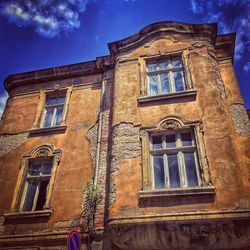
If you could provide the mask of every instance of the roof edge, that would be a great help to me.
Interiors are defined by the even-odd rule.
[[[132,47],[141,42],[147,38],[158,33],[174,32],[184,34],[193,34],[202,35],[202,37],[206,37],[211,40],[212,43],[215,43],[215,39],[217,34],[218,25],[217,23],[201,24],[192,24],[179,22],[170,21],[160,22],[151,24],[145,27],[138,32],[126,38],[116,41],[107,44],[109,48],[111,54],[114,55],[118,54],[121,52],[128,50]]]

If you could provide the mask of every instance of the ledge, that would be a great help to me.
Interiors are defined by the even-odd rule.
[[[139,198],[141,199],[152,198],[156,198],[161,197],[159,198],[166,197],[180,196],[205,195],[214,195],[215,193],[215,187],[211,186],[207,187],[202,187],[186,188],[182,188],[165,190],[144,190],[139,192]]]
[[[60,126],[49,127],[39,128],[34,128],[30,130],[29,129],[29,134],[32,135],[47,133],[60,133],[58,132],[62,133],[66,131],[67,127],[66,125],[62,125]]]
[[[226,210],[204,211],[183,211],[164,214],[142,214],[138,216],[116,217],[110,217],[107,222],[108,229],[111,235],[112,241],[121,249],[155,249],[155,245],[160,249],[170,250],[175,249],[180,249],[181,244],[186,247],[184,249],[200,249],[207,250],[216,249],[220,250],[227,249],[250,249],[249,241],[250,229],[250,210],[242,210]]]
[[[173,93],[161,95],[153,96],[139,96],[138,99],[138,103],[143,104],[141,103],[146,103],[156,101],[168,100],[169,101],[179,98],[184,98],[191,97],[195,98],[197,93],[197,90],[188,90],[184,91]]]
[[[8,213],[4,214],[4,218],[9,221],[10,220],[25,219],[29,219],[45,217],[49,217],[53,212],[53,210],[49,209],[45,210],[28,212],[18,212]]]

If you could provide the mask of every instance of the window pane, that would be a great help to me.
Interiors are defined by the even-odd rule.
[[[174,58],[172,60],[172,66],[173,68],[177,68],[182,66],[181,59],[178,57]]]
[[[42,175],[49,175],[51,172],[51,164],[49,161],[48,163],[44,163],[42,166],[42,170],[41,168]]]
[[[162,137],[160,136],[155,136],[152,138],[153,148],[153,149],[157,149],[162,148]]]
[[[28,186],[26,194],[25,201],[23,207],[23,211],[31,211],[33,206],[35,196],[37,187],[38,186],[38,182],[26,181],[28,182],[26,182]]]
[[[158,76],[156,75],[152,75],[154,76],[148,76],[149,80],[150,90],[150,95],[158,95],[158,90],[159,92],[158,87]]]
[[[39,192],[36,206],[35,210],[43,210],[44,205],[46,200],[46,196],[47,188],[49,181],[47,180],[45,181],[41,181],[39,189]]]
[[[181,71],[176,71],[178,72],[173,72],[174,74],[174,80],[175,84],[176,92],[181,91],[182,91],[186,88],[184,88],[184,83],[182,73]]]
[[[198,179],[197,174],[195,161],[194,157],[194,153],[185,153],[184,156],[186,169],[186,173],[188,182],[188,186],[198,186]]]
[[[158,65],[154,63],[151,63],[147,64],[147,66],[148,72],[152,72],[156,71],[157,66]]]
[[[53,113],[54,109],[53,108],[49,109],[47,107],[46,112],[44,123],[44,127],[50,127],[52,122]]]
[[[178,165],[178,160],[177,155],[168,155],[168,166],[169,170],[170,186],[171,188],[178,187],[180,187],[180,179]]]
[[[182,133],[181,136],[182,146],[192,146],[192,137],[190,132],[186,133]]]
[[[176,143],[175,134],[171,134],[173,135],[166,135],[166,144],[167,146],[165,147],[170,148],[175,148],[176,147]]]
[[[50,105],[57,104],[57,98],[55,97],[47,97],[46,102],[47,105]]]
[[[64,104],[65,100],[65,96],[62,96],[58,97],[58,104]]]
[[[155,188],[158,189],[165,188],[165,179],[164,170],[163,157],[161,156],[155,156],[153,157],[154,165],[154,174]]]
[[[28,169],[28,175],[31,176],[39,176],[40,174],[41,164],[33,164],[29,166]]]
[[[169,93],[170,91],[169,76],[166,72],[165,74],[160,74],[161,84],[162,91],[163,95],[165,93]]]
[[[164,62],[159,63],[158,67],[160,71],[161,70],[167,69],[167,67],[168,63],[166,61]]]
[[[62,121],[63,107],[58,107],[56,113],[55,121],[55,125],[60,125]]]

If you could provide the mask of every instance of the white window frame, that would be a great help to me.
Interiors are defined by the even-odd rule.
[[[164,172],[165,189],[171,189],[170,184],[169,172],[167,156],[170,155],[175,154],[177,155],[179,174],[180,183],[180,187],[173,187],[175,188],[179,188],[198,187],[202,185],[200,173],[199,161],[198,160],[196,143],[193,131],[189,129],[190,130],[182,130],[167,132],[158,133],[154,133],[150,135],[150,163],[151,167],[152,185],[152,189],[158,189],[155,187],[154,168],[153,155],[163,156]],[[184,154],[186,152],[194,153],[195,166],[197,177],[198,185],[194,186],[188,186],[188,181],[186,172],[185,168],[187,167],[185,165]],[[181,146],[181,133],[191,133],[192,139],[192,146]],[[176,148],[167,148],[165,138],[166,135],[175,135],[176,144]],[[154,136],[162,136],[162,149],[153,149],[153,143],[152,141]]]
[[[154,59],[150,59],[146,61],[146,71],[147,85],[148,95],[151,96],[158,96],[156,95],[171,94],[186,91],[187,89],[183,63],[181,55],[176,55],[162,58]],[[148,65],[153,63],[158,64],[164,62],[166,62],[169,66],[169,64],[172,65],[172,59],[175,59],[173,58],[177,58],[179,59],[181,63],[181,67],[174,67],[176,68],[170,67],[170,68],[152,71],[148,71]],[[183,86],[183,90],[181,91],[176,91],[174,76],[174,72],[180,72],[182,76]],[[157,76],[158,82],[157,81],[158,90],[158,94],[154,95],[151,93],[149,77],[154,75]],[[162,93],[162,84],[160,74],[166,74],[168,79],[169,83],[170,92],[166,93]]]
[[[56,128],[64,126],[66,126],[66,119],[69,107],[70,96],[71,96],[73,89],[73,85],[70,86],[61,88],[47,89],[46,90],[42,89],[40,90],[38,106],[37,107],[37,111],[31,131],[37,131],[35,130],[41,131],[41,129],[52,129],[56,127]],[[57,115],[54,115],[53,123],[50,124],[54,125],[49,127],[43,127],[45,120],[46,110],[45,108],[46,104],[46,100],[48,97],[52,97],[53,96],[65,96],[65,98],[63,106],[63,110],[62,119],[60,125],[58,125],[54,126],[55,120],[55,116]]]
[[[64,93],[59,92],[57,95],[51,95],[47,94],[46,97],[44,106],[44,110],[41,121],[40,126],[41,128],[50,127],[60,126],[62,124],[63,120],[63,116],[65,107],[66,97],[66,93],[62,92]],[[46,104],[47,100],[51,98],[56,98],[57,101],[60,97],[64,97],[64,101],[63,103],[51,104]],[[52,108],[53,112],[53,113],[50,125],[49,126],[45,126],[46,122],[46,117],[48,110],[51,110]],[[56,115],[58,108],[62,108],[61,119],[61,120],[60,124],[56,124],[57,117]]]
[[[23,212],[28,212],[39,211],[41,210],[36,210],[37,203],[40,190],[41,182],[47,180],[48,182],[46,189],[45,201],[43,205],[43,210],[46,203],[47,198],[48,194],[47,195],[49,185],[50,185],[52,169],[53,165],[53,159],[46,159],[44,160],[35,160],[34,162],[30,162],[29,161],[28,166],[25,172],[24,186],[23,188],[21,201],[19,210]],[[33,164],[37,164],[37,163],[41,164],[41,169],[43,165],[47,163],[50,163],[51,167],[51,171],[50,174],[45,175],[33,176],[28,176],[28,168],[32,166]],[[26,198],[28,195],[27,191],[28,187],[28,180],[31,180],[39,183],[36,188],[35,195],[33,201],[33,205],[31,210],[24,210],[24,207]]]

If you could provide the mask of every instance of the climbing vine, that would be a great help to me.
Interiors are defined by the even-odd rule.
[[[97,204],[100,198],[100,195],[98,189],[96,185],[94,185],[93,181],[91,181],[87,183],[85,190],[85,197],[83,207],[83,218],[85,219],[87,227],[88,232],[91,233],[95,231],[94,225],[96,210]]]

